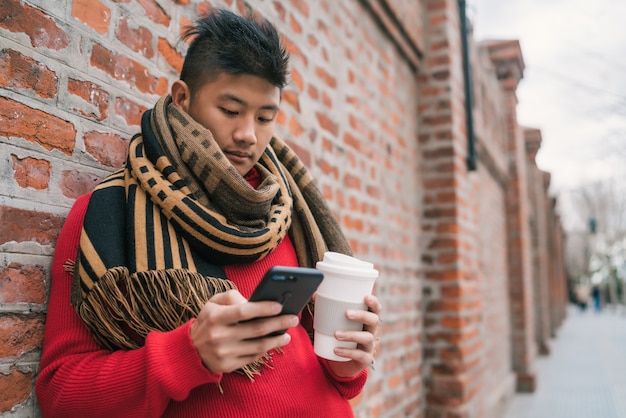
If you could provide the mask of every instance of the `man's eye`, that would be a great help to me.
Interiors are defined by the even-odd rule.
[[[269,123],[273,121],[273,118],[267,118],[259,117],[258,120],[259,122],[264,123]]]
[[[220,106],[220,110],[225,114],[229,116],[234,116],[238,114],[238,112],[234,111],[232,111],[228,109],[221,107]]]

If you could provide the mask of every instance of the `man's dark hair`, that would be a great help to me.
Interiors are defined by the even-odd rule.
[[[215,8],[206,16],[196,21],[195,25],[189,28],[183,33],[182,38],[186,39],[195,36],[188,49],[180,77],[189,87],[191,91],[195,91],[210,78],[224,72],[230,74],[247,74],[257,76],[282,89],[287,83],[289,53],[282,44],[274,26],[266,19],[254,16],[243,17],[226,10]]]

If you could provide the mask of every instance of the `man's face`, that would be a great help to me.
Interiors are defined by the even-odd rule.
[[[273,135],[280,102],[280,89],[266,80],[256,76],[245,74],[235,75],[221,72],[217,77],[205,83],[198,90],[191,93],[187,85],[178,79],[172,87],[172,98],[174,104],[184,110],[196,121],[211,131],[218,145],[234,167],[243,176],[251,169],[261,156]]]

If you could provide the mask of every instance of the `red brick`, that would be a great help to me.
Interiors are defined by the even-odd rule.
[[[300,124],[297,118],[293,117],[292,117],[289,122],[289,129],[290,133],[293,137],[297,137],[302,135],[304,133],[304,129]]]
[[[308,3],[304,0],[290,0],[290,2],[300,13],[306,17],[309,17],[309,7]]]
[[[322,102],[325,107],[329,109],[331,109],[333,106],[332,100],[329,94],[325,91],[323,91],[322,94]]]
[[[135,51],[140,53],[147,58],[152,58],[154,55],[153,39],[151,31],[143,26],[131,25],[131,18],[125,16],[120,19],[117,29],[117,38],[125,45]]]
[[[299,95],[298,92],[288,90],[284,90],[282,93],[282,99],[292,107],[299,113],[300,113]]]
[[[352,231],[363,232],[364,228],[364,223],[362,219],[355,218],[348,215],[344,215],[342,218],[342,223],[344,226],[348,231]]]
[[[427,278],[434,280],[446,282],[455,281],[460,280],[463,276],[462,272],[458,270],[453,268],[448,269],[434,270],[430,270],[425,273]],[[454,290],[450,289],[451,292],[454,292]]]
[[[339,132],[339,127],[337,123],[333,121],[324,113],[316,112],[316,117],[319,123],[321,128],[327,131],[334,136],[337,136]]]
[[[302,32],[302,27],[294,17],[293,15],[290,15],[290,28],[292,33],[297,34],[301,34]]]
[[[19,371],[17,367],[13,366],[7,375],[0,373],[0,392],[3,396],[0,397],[0,413],[10,413],[14,406],[19,405],[26,401],[30,395],[34,380],[32,373],[24,373]]]
[[[345,187],[359,190],[361,187],[361,178],[351,174],[346,174],[344,177],[343,183]]]
[[[287,116],[284,110],[282,109],[280,109],[277,115],[276,120],[277,125],[283,126],[286,125],[287,121]]]
[[[345,144],[349,147],[353,148],[358,151],[362,150],[361,149],[361,141],[349,132],[345,132],[347,133],[344,133],[343,140]]]
[[[315,71],[317,77],[321,79],[326,85],[332,89],[336,88],[337,87],[337,83],[336,78],[327,72],[322,68],[321,67],[317,67]]]
[[[185,33],[189,28],[193,27],[194,23],[193,21],[185,16],[182,16],[179,21],[180,33]],[[198,15],[201,16],[208,14],[211,9],[211,4],[204,2],[198,5]],[[193,37],[189,37],[184,40],[188,45],[192,41]],[[206,13],[205,11],[206,8]]]
[[[312,99],[317,100],[319,95],[317,89],[311,84],[310,83],[307,87],[307,91],[309,95]]]
[[[39,144],[47,150],[57,149],[67,155],[71,155],[74,149],[76,132],[72,123],[4,97],[0,97],[0,135],[11,137],[17,137]]]
[[[21,159],[12,154],[12,165],[15,172],[14,177],[18,185],[23,188],[31,187],[37,190],[44,190],[48,188],[50,179],[51,165],[49,161],[29,157]]]
[[[321,170],[323,174],[329,175],[336,180],[339,176],[339,172],[337,167],[336,166],[331,164],[325,160],[318,161],[318,165]]]
[[[425,151],[424,153],[424,157],[429,161],[430,161],[441,158],[449,158],[454,156],[454,150],[450,147],[441,147],[443,148],[438,148],[434,150]]]
[[[165,59],[172,68],[179,74],[182,70],[184,59],[182,55],[173,47],[170,44],[165,38],[159,38],[158,43],[158,49],[160,53]]]
[[[95,175],[81,172],[74,170],[65,170],[62,174],[62,180],[59,187],[64,196],[75,199],[83,195],[92,191],[101,180],[101,178]]]
[[[295,57],[299,58],[301,60],[305,67],[308,65],[308,60],[302,51],[297,45],[284,35],[281,35],[281,40],[285,48],[292,58]]]
[[[69,44],[70,40],[66,33],[55,23],[53,19],[46,15],[41,11],[26,4],[22,5],[20,0],[4,0],[0,9],[0,27],[7,29],[12,32],[17,33],[24,33],[30,38],[31,44],[35,47],[44,47],[56,50],[61,50],[66,48]]]
[[[17,357],[25,353],[30,352],[41,347],[43,338],[44,320],[42,314],[34,315],[1,314],[0,317],[0,358],[13,357]]]
[[[45,287],[46,273],[42,266],[24,265],[17,263],[11,263],[6,266],[0,267],[0,304],[28,303],[43,304],[46,302],[46,291]]]
[[[281,1],[274,1],[273,4],[275,10],[278,14],[279,18],[281,22],[285,22],[287,12],[286,11],[284,6]]]
[[[459,227],[458,223],[454,222],[440,222],[437,226],[437,232],[442,234],[449,233],[456,233],[459,231]]]
[[[74,0],[72,3],[72,16],[76,19],[86,24],[99,33],[103,35],[107,33],[109,28],[111,16],[111,10],[99,1],[97,0]]]
[[[460,299],[443,299],[439,300],[433,300],[427,303],[426,310],[430,312],[460,312],[468,307],[469,303],[465,302]]]
[[[76,80],[70,78],[68,81],[68,92],[81,98],[93,107],[92,111],[87,111],[80,109],[74,109],[83,116],[100,121],[105,120],[108,116],[108,112],[110,100],[110,95],[100,86],[94,83],[87,81]]]
[[[375,199],[380,199],[382,196],[381,188],[369,185],[366,188],[366,192],[368,195],[369,196]]]
[[[53,245],[56,241],[59,231],[64,221],[64,218],[50,214],[5,206],[0,206],[0,225],[4,225],[0,230],[0,244],[12,241],[21,242],[26,242],[33,241],[43,245]]]
[[[298,155],[300,159],[306,167],[310,167],[312,159],[311,152],[300,145],[294,141],[286,140],[286,144]]]
[[[440,324],[445,330],[445,328],[449,328],[457,330],[463,329],[468,323],[468,319],[464,317],[444,317],[442,318],[441,319]]]
[[[290,71],[291,79],[294,82],[298,89],[298,91],[303,91],[304,87],[304,83],[302,77],[297,69],[293,68],[291,68],[291,73]]]
[[[16,51],[11,49],[4,49],[0,51],[0,85],[9,88],[21,88],[33,90],[38,95],[43,98],[52,98],[56,96],[58,89],[58,78],[55,73],[43,64]]]
[[[237,0],[237,11],[242,15],[247,15],[250,10],[250,6],[243,0]]]
[[[155,22],[164,26],[168,27],[171,19],[159,4],[154,0],[137,0],[137,4],[138,3],[145,9],[147,17],[148,17]]]
[[[84,134],[83,139],[87,152],[102,164],[114,168],[121,168],[126,159],[128,148],[128,143],[123,138],[116,134],[91,131]]]
[[[336,44],[337,42],[336,38],[332,31],[329,28],[323,21],[319,20],[317,23],[317,30],[323,33],[330,42],[332,44]]]
[[[433,177],[428,179],[424,179],[423,185],[427,189],[444,189],[442,188],[454,189],[458,187],[457,181],[456,181],[455,177],[451,176],[444,177]]]
[[[95,67],[105,72],[115,79],[124,81],[137,88],[140,92],[161,95],[167,92],[168,81],[164,78],[155,77],[151,75],[146,67],[139,63],[123,55],[111,52],[99,44],[94,44],[90,58],[90,64]]]
[[[134,102],[129,99],[122,97],[117,97],[115,101],[115,113],[123,118],[129,126],[141,126],[141,118],[144,112],[148,110],[145,106],[140,105]]]

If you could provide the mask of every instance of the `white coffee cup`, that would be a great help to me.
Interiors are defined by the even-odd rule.
[[[363,324],[346,318],[346,311],[350,309],[367,310],[363,299],[371,293],[376,279],[379,273],[373,268],[373,264],[343,254],[332,252],[326,252],[322,261],[317,262],[316,268],[323,272],[324,278],[317,290],[316,294],[314,316],[314,351],[319,357],[336,361],[347,361],[351,359],[334,355],[334,347],[356,348],[356,343],[337,340],[334,336],[336,330],[362,330]]]

